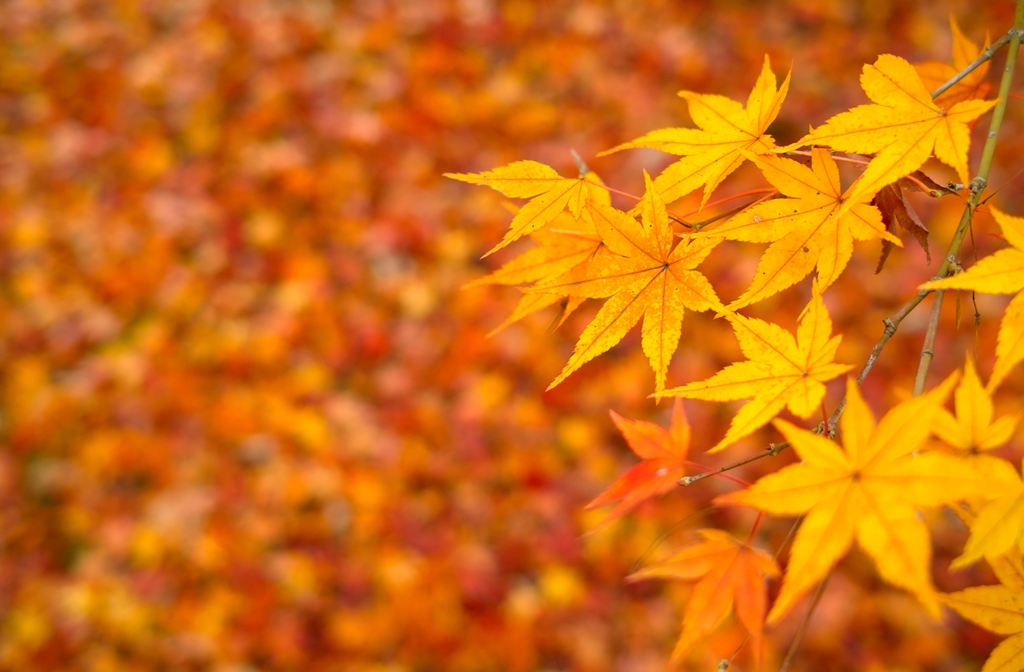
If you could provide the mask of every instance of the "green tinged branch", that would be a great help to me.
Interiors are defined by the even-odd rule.
[[[945,256],[937,274],[939,278],[947,277],[959,257],[961,247],[987,183],[996,148],[996,144],[1008,101],[1019,51],[1024,33],[1024,0],[1017,0],[1013,27],[995,44],[984,52],[981,57],[952,79],[952,83],[979,65],[982,58],[1002,44],[1009,43],[1006,65],[1001,78],[997,104],[993,109],[993,114],[976,177],[969,183],[969,197],[957,228],[951,240]],[[942,304],[943,290],[936,290],[935,308],[929,322],[915,383],[914,396],[920,395],[923,391],[939,321],[938,314]],[[952,84],[948,83],[933,93],[933,98]],[[921,290],[926,293],[932,290]]]

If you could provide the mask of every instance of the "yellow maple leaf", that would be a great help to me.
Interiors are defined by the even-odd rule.
[[[787,198],[772,200],[757,204],[726,221],[706,228],[693,236],[718,236],[732,240],[771,243],[758,263],[753,282],[743,295],[728,306],[732,310],[766,298],[796,283],[807,276],[816,268],[819,288],[822,292],[836,280],[851,258],[854,240],[884,239],[901,246],[900,239],[886,231],[879,209],[870,204],[872,196],[867,193],[852,203],[849,194],[857,188],[855,183],[843,194],[836,164],[826,149],[814,148],[811,169],[793,160],[775,156],[748,156],[761,170],[766,179]]]
[[[854,380],[847,381],[847,408],[840,421],[843,449],[823,437],[778,420],[775,424],[803,461],[762,478],[746,490],[719,497],[715,503],[748,505],[774,515],[806,515],[797,532],[780,594],[767,619],[776,623],[792,608],[796,600],[823,577],[846,553],[855,539],[874,561],[882,578],[915,594],[933,615],[938,615],[938,605],[929,573],[931,550],[927,527],[918,515],[918,509],[944,505],[976,494],[986,486],[966,461],[942,452],[917,453],[928,437],[930,422],[956,382],[953,375],[929,393],[903,402],[885,415],[877,425]]]
[[[931,91],[939,88],[976,60],[983,50],[965,36],[960,29],[954,17],[950,16],[950,26],[953,37],[952,46],[952,64],[933,62],[919,64],[915,67],[926,88]],[[981,99],[987,94],[990,86],[985,80],[990,64],[987,60],[934,100],[937,105],[948,106],[964,100]],[[986,34],[985,47],[989,46],[989,40]]]
[[[767,601],[765,580],[778,575],[779,571],[775,561],[766,552],[739,541],[724,531],[702,528],[696,534],[703,540],[681,550],[663,562],[630,575],[629,580],[634,581],[652,578],[664,578],[697,582],[693,589],[684,614],[681,634],[672,655],[673,662],[681,660],[696,642],[721,625],[735,607],[737,618],[750,635],[757,667],[760,667],[764,620]]]
[[[968,357],[964,367],[964,374],[954,394],[956,417],[944,409],[940,410],[934,421],[933,430],[937,437],[956,450],[974,454],[995,449],[1009,441],[1019,420],[1019,416],[1013,415],[1003,416],[994,420],[994,407],[989,393],[982,384],[972,358]]]
[[[796,415],[805,419],[817,411],[825,393],[825,382],[851,370],[853,366],[834,363],[833,358],[842,336],[831,336],[832,324],[816,284],[813,295],[798,325],[796,337],[775,324],[736,314],[725,315],[733,327],[742,351],[750,361],[734,363],[708,379],[667,390],[660,396],[674,396],[715,401],[726,401],[753,397],[735,416],[724,438],[708,452],[714,453],[721,450],[765,425],[786,407]]]
[[[995,294],[1016,294],[1007,307],[1000,325],[996,350],[996,363],[987,387],[992,390],[998,387],[1015,365],[1024,359],[1024,283],[1024,218],[1007,215],[993,207],[991,211],[996,221],[1000,226],[1006,239],[1012,247],[1003,249],[983,258],[965,272],[944,279],[927,282],[921,285],[921,289],[937,290],[959,289]]]
[[[548,388],[552,389],[583,364],[616,345],[643,316],[642,347],[656,375],[656,390],[663,390],[668,364],[678,346],[685,309],[696,311],[724,310],[709,281],[694,269],[719,242],[713,239],[693,240],[686,238],[676,243],[664,204],[645,173],[647,189],[642,204],[642,224],[626,214],[608,206],[594,203],[588,212],[603,240],[611,252],[547,282],[543,282],[526,291],[560,293],[591,298],[609,298],[580,337],[566,366]]]
[[[1018,416],[1004,416],[994,420],[993,404],[978,375],[972,359],[968,358],[964,368],[964,374],[954,396],[956,416],[941,408],[933,421],[932,430],[940,440],[970,462],[975,470],[989,484],[984,493],[968,502],[972,509],[979,511],[979,515],[970,519],[971,534],[963,554],[951,563],[951,567],[960,568],[971,564],[984,557],[990,560],[1006,552],[1024,532],[1024,486],[1019,475],[1008,461],[985,453],[1001,446],[1010,440],[1018,420]]]
[[[523,286],[559,275],[576,266],[595,258],[605,248],[591,220],[582,216],[577,222],[567,213],[561,213],[548,227],[534,232],[531,236],[539,245],[519,255],[488,275],[466,284],[464,289],[491,284]],[[570,297],[550,294],[524,294],[511,315],[488,335],[492,335],[527,316],[559,302],[564,302],[559,324],[584,301],[584,297]]]
[[[474,184],[489,186],[508,197],[532,199],[520,208],[510,224],[510,229],[499,243],[484,255],[485,257],[503,248],[516,240],[545,226],[566,209],[577,219],[590,203],[607,199],[607,191],[599,177],[594,173],[589,171],[577,178],[563,178],[553,168],[538,162],[525,160],[515,162],[492,170],[474,174],[454,173],[444,173],[446,177]]]
[[[983,506],[970,526],[971,532],[962,555],[955,559],[951,564],[951,568],[961,568],[974,563],[982,558],[991,559],[1004,555],[1015,547],[1024,553],[1024,484],[1016,471],[1003,460],[997,460],[1007,465],[1007,469],[1000,471],[998,480],[994,482],[992,478],[985,478],[989,486],[986,493],[990,496],[999,495]]]
[[[841,151],[875,155],[848,197],[854,203],[920,168],[933,153],[942,162],[955,169],[961,183],[969,181],[967,155],[970,141],[968,124],[995,105],[996,101],[965,100],[944,108],[933,102],[929,92],[912,65],[900,57],[883,53],[873,64],[864,66],[860,82],[872,104],[862,105],[836,115],[795,144],[784,149],[807,145],[825,145]]]
[[[1009,672],[1024,669],[1024,581],[1019,576],[1005,572],[998,574],[1000,585],[976,586],[950,594],[938,595],[942,602],[968,620],[994,633],[1011,636],[999,644],[992,652],[980,672]]]
[[[683,91],[678,94],[687,100],[690,115],[698,128],[669,128],[659,129],[599,154],[604,155],[628,148],[652,148],[684,157],[666,168],[655,180],[654,187],[665,202],[673,202],[704,185],[705,191],[701,203],[702,209],[714,189],[746,160],[742,150],[755,154],[767,154],[775,150],[775,140],[764,132],[775,119],[787,94],[790,78],[789,74],[779,88],[766,55],[762,70],[745,104],[720,96]]]

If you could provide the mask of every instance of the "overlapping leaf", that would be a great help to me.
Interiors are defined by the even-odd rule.
[[[712,239],[683,239],[677,245],[664,204],[645,175],[647,189],[642,204],[642,224],[626,214],[607,206],[594,203],[589,212],[603,241],[614,254],[605,255],[547,282],[540,283],[529,291],[558,293],[591,298],[610,297],[580,337],[567,364],[548,389],[552,389],[583,364],[617,344],[643,316],[642,347],[655,373],[657,391],[663,390],[669,361],[677,348],[685,309],[700,311],[724,309],[707,279],[694,269],[719,241]]]
[[[994,649],[980,672],[1010,672],[1024,669],[1024,582],[1018,581],[1019,577],[1009,572],[999,573],[1000,585],[971,587],[955,593],[939,596],[942,602],[965,618],[996,634],[1010,636]]]
[[[956,416],[941,408],[936,416],[932,428],[935,435],[956,452],[971,462],[975,471],[987,481],[988,486],[982,496],[971,502],[971,506],[980,513],[970,521],[971,534],[963,554],[952,563],[952,567],[957,568],[972,564],[984,556],[990,560],[1006,553],[1024,535],[1024,485],[1014,467],[1005,460],[985,453],[1001,446],[1010,440],[1018,420],[1018,416],[1005,416],[995,419],[992,401],[978,375],[972,359],[968,358],[964,368],[964,374],[954,396]]]
[[[998,496],[983,507],[970,527],[971,533],[962,555],[954,560],[950,567],[959,568],[975,563],[983,557],[987,559],[999,557],[1014,549],[1024,553],[1024,485],[1018,473],[1003,460],[998,460],[1007,466],[1006,470],[998,470],[998,480],[988,477],[989,488],[986,494]]]
[[[771,243],[758,264],[752,284],[729,308],[733,310],[763,299],[791,286],[807,276],[816,268],[819,287],[822,292],[834,282],[845,268],[852,254],[854,240],[884,239],[899,246],[903,243],[887,231],[879,210],[869,203],[871,195],[862,195],[851,201],[850,193],[857,189],[856,183],[843,193],[836,164],[826,149],[816,148],[812,153],[811,169],[793,160],[775,156],[747,156],[758,165],[767,180],[787,198],[771,200],[755,205],[719,225],[709,227],[693,236],[718,236],[733,240]]]
[[[925,252],[927,264],[932,262],[928,245],[928,229],[922,222],[904,193],[903,189],[908,184],[913,184],[909,178],[903,178],[881,188],[870,203],[878,208],[887,231],[892,232],[901,229],[911,234]],[[883,239],[881,252],[876,270],[876,274],[881,271],[894,245],[889,239]],[[919,170],[915,175],[923,175]]]
[[[841,151],[875,154],[848,199],[856,202],[920,168],[933,152],[939,160],[955,169],[961,183],[969,182],[967,155],[970,142],[968,124],[992,107],[996,101],[964,100],[944,108],[932,101],[929,91],[912,65],[900,57],[884,53],[871,65],[865,65],[861,78],[861,86],[873,104],[862,105],[836,115],[792,146],[825,145]]]
[[[765,132],[777,116],[788,91],[789,74],[779,89],[767,55],[762,70],[745,104],[720,96],[683,91],[678,94],[687,100],[691,117],[698,128],[666,128],[653,131],[637,139],[608,150],[605,154],[629,148],[652,148],[684,157],[666,168],[653,183],[664,202],[672,202],[703,186],[705,190],[701,203],[702,208],[715,188],[745,161],[744,151],[760,155],[772,152],[775,148],[775,140]]]
[[[508,197],[532,199],[521,207],[510,224],[510,229],[499,243],[484,255],[485,257],[503,248],[514,241],[547,225],[566,209],[577,219],[590,203],[606,200],[607,190],[603,188],[600,178],[594,172],[587,172],[577,178],[563,178],[551,167],[537,162],[524,160],[491,170],[473,174],[445,173],[446,177],[474,184],[489,186]]]
[[[914,66],[928,91],[934,91],[965,69],[980,55],[982,50],[962,33],[955,19],[950,17],[950,27],[953,38],[952,47],[952,64],[936,62],[924,63]],[[947,106],[966,100],[983,99],[991,88],[986,78],[990,63],[986,61],[968,74],[950,88],[935,99],[936,105]],[[987,37],[984,45],[988,46],[989,41]]]
[[[992,450],[1001,446],[1011,439],[1019,418],[1015,415],[1005,416],[995,419],[993,404],[989,393],[982,384],[972,358],[969,357],[965,364],[963,377],[954,394],[956,416],[941,408],[935,419],[933,430],[937,437],[950,446],[960,451],[973,454]]]
[[[662,395],[717,401],[726,401],[753,397],[735,416],[724,438],[708,452],[716,452],[747,436],[770,421],[786,407],[796,415],[806,418],[817,411],[825,393],[824,382],[850,371],[852,366],[834,363],[833,358],[842,336],[831,336],[832,324],[819,292],[816,287],[812,299],[799,323],[796,337],[775,324],[736,314],[728,314],[741,348],[749,361],[732,364],[707,380],[667,390]]]
[[[996,363],[988,384],[988,389],[994,389],[1002,382],[1015,365],[1024,359],[1024,283],[1024,218],[1010,216],[992,207],[992,213],[1011,246],[982,259],[967,271],[944,279],[927,282],[921,285],[921,289],[942,290],[954,289],[996,294],[1016,294],[1007,307],[1001,322],[997,340]]]
[[[702,541],[683,549],[664,562],[639,571],[629,576],[630,580],[665,578],[687,581],[697,581],[686,607],[680,636],[672,655],[673,662],[682,659],[696,642],[721,625],[734,608],[739,621],[750,635],[758,668],[760,664],[766,606],[766,580],[779,575],[777,565],[768,554],[736,539],[721,530],[703,529],[696,531]]]
[[[567,213],[560,213],[549,227],[536,231],[532,236],[539,246],[521,254],[490,274],[467,284],[466,288],[489,284],[510,285],[525,285],[558,275],[597,256],[605,248],[591,220],[582,216],[577,222]],[[568,297],[555,294],[525,294],[511,315],[490,333],[493,334],[531,314],[559,302],[564,302],[564,308],[560,317],[561,322],[586,299],[582,297]]]
[[[969,462],[940,452],[916,453],[928,437],[930,424],[956,381],[952,376],[928,394],[908,400],[887,413],[877,425],[854,380],[847,381],[847,408],[840,422],[843,449],[823,437],[781,421],[775,422],[803,461],[764,477],[746,490],[717,498],[717,503],[749,505],[774,515],[806,515],[797,533],[779,597],[767,619],[776,622],[791,610],[796,600],[823,577],[848,550],[854,539],[871,556],[884,580],[913,592],[935,616],[939,609],[929,573],[931,553],[928,531],[917,510],[951,503],[979,493],[986,484],[973,473]]]
[[[686,473],[685,465],[690,443],[690,430],[681,401],[677,399],[673,407],[672,420],[668,430],[654,423],[626,419],[611,410],[611,417],[633,451],[644,461],[627,470],[605,491],[587,505],[587,509],[618,502],[602,525],[617,519],[647,499],[678,487],[678,482]]]

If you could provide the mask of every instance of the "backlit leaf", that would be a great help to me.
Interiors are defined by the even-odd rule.
[[[997,585],[971,587],[959,592],[938,596],[942,602],[968,620],[992,632],[1011,636],[999,644],[992,652],[982,668],[982,672],[1007,672],[1024,669],[1024,590],[1019,586],[1010,586],[1002,583]]]
[[[678,94],[687,100],[691,117],[698,128],[667,128],[658,130],[602,153],[607,154],[629,148],[652,148],[684,157],[666,168],[655,180],[654,187],[664,202],[672,202],[703,186],[705,190],[700,207],[705,205],[714,189],[745,160],[744,151],[759,155],[770,153],[775,149],[774,139],[765,132],[778,114],[788,89],[789,77],[777,88],[776,79],[766,55],[761,73],[745,105],[724,97],[683,91]]]
[[[773,515],[806,515],[796,536],[781,591],[768,619],[775,623],[793,608],[795,601],[821,579],[848,550],[854,539],[872,557],[883,579],[916,595],[934,616],[939,612],[930,574],[931,551],[928,530],[916,511],[954,502],[981,492],[986,484],[974,474],[969,463],[952,456],[936,452],[916,453],[927,437],[929,424],[956,381],[952,376],[931,392],[903,403],[889,412],[877,426],[854,380],[847,382],[847,407],[841,421],[843,448],[820,436],[779,420],[775,423],[803,461],[763,477],[746,490],[719,497],[717,503],[749,505]]]
[[[737,618],[750,635],[757,667],[760,665],[767,597],[765,581],[778,575],[778,568],[770,555],[736,539],[721,530],[703,529],[696,532],[703,540],[681,550],[665,561],[634,573],[628,578],[633,581],[651,578],[665,578],[697,582],[693,589],[684,614],[681,634],[672,655],[674,661],[680,661],[696,642],[718,627],[735,608]]]
[[[654,423],[626,419],[611,410],[611,418],[622,433],[633,452],[643,460],[625,472],[605,491],[587,505],[588,509],[618,502],[602,525],[617,519],[647,499],[679,487],[678,482],[685,474],[685,464],[690,443],[690,431],[681,400],[677,399],[673,407],[671,424],[668,430]]]
[[[511,222],[510,229],[499,244],[486,253],[485,257],[503,248],[514,241],[547,225],[567,208],[574,218],[578,219],[588,204],[602,200],[601,194],[608,194],[600,179],[595,173],[589,172],[577,178],[563,178],[555,170],[544,164],[525,160],[480,173],[445,173],[446,177],[474,184],[489,186],[508,197],[532,199],[521,207]]]
[[[841,151],[875,154],[848,198],[854,203],[920,168],[933,152],[940,161],[955,169],[961,183],[968,183],[967,153],[970,142],[968,124],[995,105],[995,101],[965,100],[944,108],[932,101],[929,91],[912,65],[898,56],[883,54],[873,64],[864,66],[860,84],[873,104],[862,105],[836,115],[792,146],[825,145]]]
[[[833,357],[842,336],[831,336],[832,324],[819,292],[815,290],[811,301],[800,320],[796,337],[774,324],[736,314],[726,314],[733,327],[743,352],[750,360],[733,364],[706,380],[666,390],[662,395],[717,401],[726,401],[753,397],[735,416],[725,437],[708,452],[718,452],[768,423],[784,408],[805,419],[817,411],[825,393],[824,382],[848,372],[853,366],[833,363]]]
[[[580,337],[567,364],[548,389],[552,389],[583,364],[614,346],[643,317],[642,347],[655,373],[657,391],[663,390],[669,362],[678,345],[685,309],[696,311],[719,310],[723,307],[707,279],[694,269],[719,242],[712,239],[693,240],[686,238],[676,243],[663,202],[647,179],[647,188],[641,208],[642,222],[610,207],[594,203],[590,214],[603,241],[614,254],[604,255],[549,281],[540,283],[529,291],[566,294],[591,298],[610,297]]]
[[[858,200],[849,196],[857,187],[856,183],[843,193],[836,164],[826,149],[816,148],[812,154],[811,169],[793,160],[771,155],[762,157],[747,155],[761,170],[767,180],[787,198],[770,200],[753,206],[725,222],[704,229],[693,236],[720,236],[726,239],[771,243],[758,264],[752,284],[729,308],[733,310],[761,300],[795,284],[816,269],[819,289],[823,291],[834,282],[845,268],[852,254],[854,240],[883,239],[900,246],[900,240],[886,231],[879,209],[869,204],[871,195],[861,195]]]
[[[1010,246],[983,258],[965,272],[944,279],[927,282],[921,285],[921,289],[938,290],[958,289],[997,294],[1016,294],[1007,307],[1000,325],[996,351],[996,363],[988,384],[990,390],[997,388],[1015,365],[1024,359],[1024,275],[1024,218],[1011,216],[992,207],[991,211]]]

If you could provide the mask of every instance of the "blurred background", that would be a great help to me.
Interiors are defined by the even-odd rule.
[[[607,413],[668,424],[669,405],[650,402],[653,378],[636,333],[546,394],[596,305],[591,301],[557,331],[554,312],[537,314],[488,338],[521,297],[511,287],[460,288],[530,246],[526,240],[480,262],[505,231],[512,214],[500,194],[440,177],[532,158],[573,176],[572,148],[610,185],[635,194],[671,157],[647,150],[596,158],[598,152],[657,128],[690,125],[680,88],[745,100],[767,53],[780,80],[793,68],[791,91],[771,132],[782,144],[865,98],[857,83],[861,67],[885,52],[917,61],[950,61],[950,15],[977,43],[1010,27],[1014,3],[883,1],[548,1],[7,0],[0,17],[0,670],[300,670],[404,671],[664,670],[678,632],[687,585],[622,582],[625,574],[683,541],[689,529],[717,526],[745,536],[754,517],[748,510],[708,510],[711,497],[733,486],[712,479],[654,502],[589,536],[607,513],[582,508],[634,460]],[[910,597],[881,583],[868,561],[856,551],[837,569],[793,670],[953,670],[978,667],[999,639],[958,619],[932,623]],[[861,244],[828,304],[844,341],[837,359],[860,365],[881,333],[881,322],[933,273],[960,212],[958,201],[912,200],[932,232],[932,265],[910,238],[877,277],[878,243]],[[669,375],[670,386],[698,379],[741,357],[726,324],[690,314]],[[864,389],[879,414],[911,383],[928,309],[928,303],[903,324]],[[947,375],[975,347],[987,376],[1002,298],[979,296],[983,327],[948,312],[932,377]],[[702,269],[728,299],[738,296],[753,273],[761,246],[737,245],[714,252]],[[961,524],[936,514],[936,583],[947,591],[990,580],[985,568],[943,574],[967,536]],[[687,401],[697,456],[720,438],[738,406]],[[1000,187],[1020,168],[1022,112],[1012,100],[991,182]],[[742,630],[728,624],[696,649],[687,669],[709,670],[743,642]],[[805,283],[748,311],[792,329],[809,292]],[[802,611],[769,633],[767,665],[778,665]],[[767,429],[707,462],[720,465],[764,447],[774,436]],[[759,545],[778,549],[793,523],[765,523]],[[990,218],[978,217],[977,254],[999,247]],[[760,186],[755,172],[739,172],[720,195]],[[739,472],[749,480],[792,459],[782,455]],[[994,201],[1013,214],[1015,183]],[[943,182],[949,172],[937,163],[928,173]],[[744,650],[732,669],[753,668]]]

